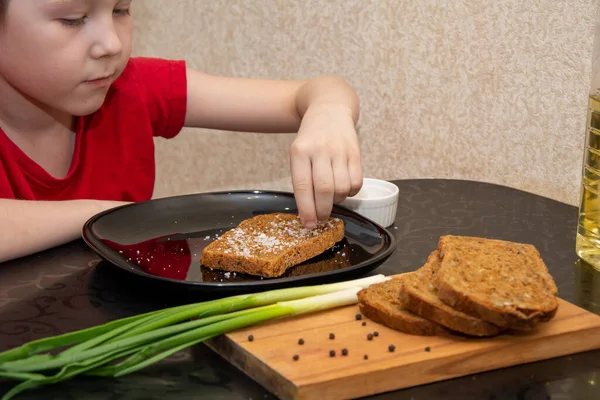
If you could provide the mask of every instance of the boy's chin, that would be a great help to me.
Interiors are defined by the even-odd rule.
[[[82,116],[86,116],[94,113],[100,109],[104,102],[104,98],[100,99],[102,100],[97,99],[91,100],[69,107],[68,111],[71,115],[79,117]]]
[[[96,112],[101,107],[96,107],[98,108],[91,109],[87,109],[83,110],[79,109],[72,111],[69,112],[69,114],[75,117],[84,117],[92,114]]]

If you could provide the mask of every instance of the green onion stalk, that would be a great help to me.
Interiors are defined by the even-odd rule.
[[[233,296],[221,299],[169,308],[121,319],[87,329],[33,341],[16,348],[0,353],[0,377],[22,382],[3,396],[2,400],[8,400],[25,390],[60,382],[82,374],[107,377],[119,377],[137,371],[177,352],[216,336],[278,318],[310,313],[356,303],[358,291],[371,285],[390,279],[381,274],[365,278],[336,283],[274,290],[259,293]],[[54,355],[47,352],[59,349],[64,349]]]

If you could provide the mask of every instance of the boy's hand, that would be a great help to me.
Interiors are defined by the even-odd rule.
[[[297,137],[293,143],[290,152],[291,170],[293,187],[300,218],[305,227],[312,228],[316,227],[317,222],[325,222],[330,215],[333,204],[343,201],[346,197],[353,196],[360,190],[363,180],[359,144],[353,121],[351,109],[346,106],[337,104],[319,104],[308,108],[303,118]]]

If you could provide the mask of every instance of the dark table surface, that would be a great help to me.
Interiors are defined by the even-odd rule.
[[[421,266],[441,235],[450,234],[479,236],[531,243],[538,248],[557,284],[561,298],[600,314],[600,274],[578,261],[574,250],[577,209],[572,206],[509,188],[483,183],[452,180],[405,180],[393,182],[401,189],[396,223],[390,230],[398,240],[397,251],[373,273],[391,274],[413,270]],[[173,293],[145,290],[142,284],[104,262],[80,240],[27,258],[0,264],[0,352],[35,339],[88,327],[183,301]],[[203,345],[199,345],[138,372],[119,379],[81,378],[19,395],[23,399],[186,399],[190,398],[233,399],[273,399],[272,395]],[[431,384],[374,396],[378,399],[600,399],[600,351],[592,351]],[[12,383],[0,379],[0,396],[9,390]]]

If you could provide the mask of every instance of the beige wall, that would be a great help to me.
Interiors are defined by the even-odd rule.
[[[191,66],[216,74],[277,78],[302,78],[335,72],[346,78],[358,91],[363,106],[359,126],[365,175],[387,179],[443,177],[486,181],[516,187],[573,204],[577,203],[592,45],[593,17],[596,5],[593,0],[543,0],[532,2],[519,0],[190,0],[140,0],[135,7],[136,24],[135,55],[186,58]],[[293,135],[265,135],[185,130],[176,140],[157,140],[158,174],[156,196],[234,188],[290,188],[287,152]]]

